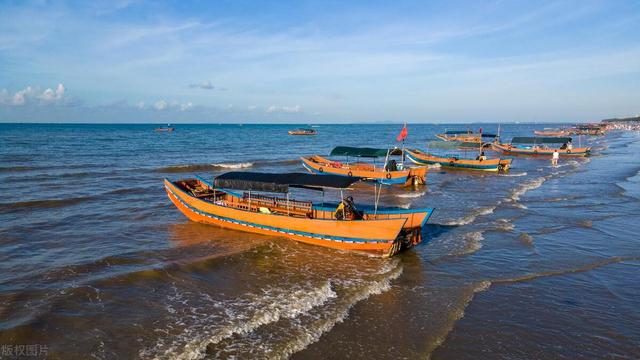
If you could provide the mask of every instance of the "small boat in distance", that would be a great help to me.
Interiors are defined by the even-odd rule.
[[[572,135],[583,135],[600,136],[605,134],[605,127],[600,124],[580,124],[582,125],[577,125],[570,129],[569,132]]]
[[[163,127],[155,128],[155,131],[158,132],[173,132],[174,130],[174,128],[169,125],[171,124],[167,124],[167,127]]]
[[[422,241],[422,229],[433,212],[432,208],[409,209],[373,206],[355,206],[351,197],[342,198],[339,203],[318,205],[308,201],[290,199],[289,188],[316,190],[331,188],[343,190],[362,179],[354,177],[330,176],[317,176],[305,173],[287,173],[279,174],[244,172],[229,172],[216,177],[212,184],[201,178],[193,178],[174,181],[164,180],[164,186],[170,200],[189,220],[243,231],[290,238],[297,241],[331,248],[361,252],[380,257],[389,257]],[[263,193],[287,194],[286,196],[268,195]],[[245,191],[240,194],[236,190]]]
[[[513,137],[510,143],[502,143],[496,142],[492,144],[492,148],[505,154],[539,156],[552,156],[556,149],[561,157],[577,157],[590,155],[591,147],[580,147],[574,148],[572,145],[572,137]],[[560,143],[561,146],[557,147]]]
[[[475,133],[471,130],[450,130],[443,133],[435,135],[438,139],[449,142],[457,142],[463,147],[475,147],[480,146],[485,147],[490,146],[490,141],[487,140],[491,139],[492,142],[497,136],[494,134],[485,133],[481,132]]]
[[[492,172],[505,171],[509,171],[513,159],[503,159],[499,158],[493,159],[482,159],[480,156],[475,159],[465,159],[457,156],[445,157],[435,155],[421,151],[416,149],[412,150],[407,149],[405,152],[409,160],[419,165],[430,165],[439,164],[443,167],[470,170],[488,171]]]
[[[393,155],[402,155],[402,150],[397,148],[389,149],[364,148],[339,146],[333,149],[329,156],[345,156],[347,161],[343,162],[327,159],[318,155],[301,157],[302,164],[309,172],[319,175],[329,175],[354,176],[388,185],[392,184],[417,185],[424,184],[426,176],[427,167],[405,167],[393,159],[388,158]],[[384,162],[380,165],[359,161],[353,162],[349,162],[349,157],[374,159],[384,157]]]
[[[554,137],[560,137],[569,135],[569,132],[563,129],[559,129],[555,128],[555,129],[550,128],[546,128],[543,130],[535,130],[533,131],[535,135],[539,136]]]
[[[300,129],[289,130],[288,133],[290,135],[315,135],[317,134],[317,130],[309,128],[298,128]]]

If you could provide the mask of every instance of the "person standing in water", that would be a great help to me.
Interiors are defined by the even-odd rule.
[[[557,149],[555,149],[553,154],[552,157],[552,165],[557,167],[559,158],[559,153]]]

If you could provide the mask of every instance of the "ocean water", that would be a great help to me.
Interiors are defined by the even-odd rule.
[[[638,133],[613,132],[603,137],[582,137],[579,142],[595,147],[592,158],[564,159],[554,168],[547,159],[516,158],[508,174],[481,174],[454,170],[430,171],[424,188],[384,187],[381,200],[384,205],[437,208],[425,231],[423,244],[385,260],[297,243],[288,239],[238,232],[190,222],[168,201],[161,180],[200,175],[206,177],[234,169],[257,171],[303,171],[298,159],[300,155],[327,154],[334,145],[392,146],[400,125],[321,125],[315,137],[293,137],[286,134],[292,125],[177,125],[175,133],[155,133],[153,125],[50,125],[0,124],[0,345],[45,345],[48,359],[87,358],[198,359],[202,358],[309,359],[343,358],[364,359],[518,359],[541,358],[568,359],[635,359],[640,353],[640,140]],[[424,149],[435,133],[448,129],[477,129],[478,125],[410,125],[407,146]],[[501,125],[502,136],[530,135],[535,125]],[[357,202],[372,202],[374,188],[360,183],[352,194]],[[482,124],[485,131],[495,132],[498,125]]]

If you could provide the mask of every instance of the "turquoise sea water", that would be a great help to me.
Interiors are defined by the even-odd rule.
[[[52,125],[0,124],[0,345],[35,344],[46,346],[49,358],[331,358],[523,359],[528,358],[637,358],[640,345],[640,196],[640,141],[637,133],[616,133],[573,140],[595,147],[592,158],[563,160],[554,168],[548,159],[516,158],[509,174],[482,174],[452,170],[428,172],[427,186],[419,188],[384,187],[381,200],[385,205],[436,208],[421,245],[387,261],[297,243],[286,239],[242,233],[189,222],[167,199],[161,180],[200,175],[206,177],[234,169],[257,171],[304,171],[298,160],[301,155],[326,154],[336,145],[391,147],[401,125],[319,125],[317,137],[293,137],[285,133],[298,125],[177,125],[175,133],[155,133],[153,125]],[[497,125],[410,125],[407,146],[423,149],[440,131],[483,127],[486,132],[497,132]],[[501,125],[501,136],[531,135],[535,125]],[[371,203],[374,188],[360,184],[352,194],[357,201]]]

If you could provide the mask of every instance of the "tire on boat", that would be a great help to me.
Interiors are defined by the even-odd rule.
[[[456,161],[452,160],[449,162],[449,166],[454,167],[455,166],[455,162]]]
[[[323,167],[319,167],[319,172],[321,173],[325,172],[324,171]]]
[[[352,171],[349,171],[347,175],[350,177],[354,176],[353,175]]]
[[[391,179],[392,175],[391,177],[391,173],[387,172],[386,177],[387,179]]]

